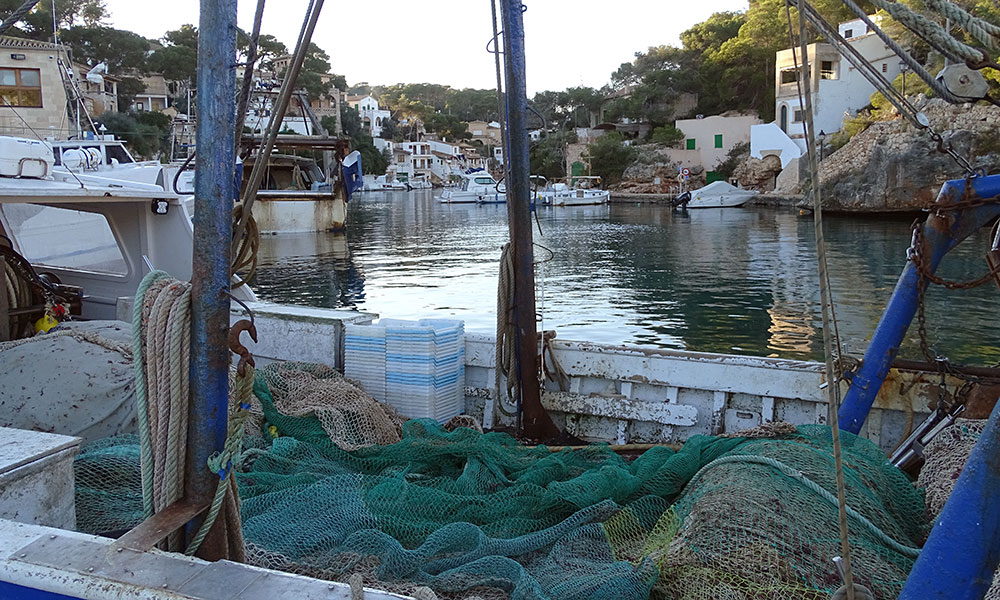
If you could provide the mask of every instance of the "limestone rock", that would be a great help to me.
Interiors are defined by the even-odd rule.
[[[965,172],[948,155],[937,152],[937,147],[927,131],[918,129],[901,117],[892,121],[878,122],[856,136],[846,145],[822,161],[819,168],[824,205],[827,209],[850,212],[885,212],[918,210],[934,201],[943,181],[962,178]],[[941,133],[946,147],[949,143],[958,154],[976,166],[993,173],[1000,165],[1000,132],[996,129],[1000,121],[1000,111],[996,107],[983,105],[950,105],[942,100],[917,97],[916,105],[930,120],[933,129]]]

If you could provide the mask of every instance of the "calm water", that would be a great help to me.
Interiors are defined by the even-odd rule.
[[[681,213],[654,206],[613,204],[609,206],[544,208],[537,214],[543,233],[534,240],[552,252],[537,249],[535,259],[550,258],[538,271],[545,329],[556,329],[560,338],[714,352],[821,360],[822,344],[812,218],[783,209],[714,209]],[[263,238],[257,290],[262,299],[323,307],[349,307],[395,318],[454,317],[465,319],[468,331],[494,332],[499,247],[508,239],[505,206],[440,205],[429,191],[367,194],[352,200],[347,234],[290,234]],[[828,217],[826,235],[841,333],[851,352],[862,353],[902,268],[910,238],[910,219],[855,219]],[[935,348],[957,361],[987,365],[1000,361],[1000,325],[997,321],[998,293],[993,285],[970,291],[931,290],[928,303],[929,332]],[[982,257],[990,242],[985,230],[950,253],[942,268],[945,276],[968,278],[986,271]],[[904,354],[918,358],[914,323]]]

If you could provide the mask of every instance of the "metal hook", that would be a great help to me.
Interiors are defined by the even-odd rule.
[[[493,54],[498,54],[502,55],[505,54],[497,49],[498,40],[499,36],[503,35],[503,31],[501,30],[487,42],[486,49],[487,52]],[[494,49],[490,49],[492,44]]]
[[[237,367],[238,374],[242,376],[246,374],[246,364],[255,367],[254,357],[249,349],[242,345],[240,340],[240,336],[244,331],[248,332],[254,343],[258,341],[257,331],[254,322],[244,319],[234,324],[230,329],[229,338],[229,347],[232,352],[241,357]]]

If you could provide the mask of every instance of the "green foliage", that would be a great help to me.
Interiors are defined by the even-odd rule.
[[[61,41],[72,48],[74,60],[93,66],[101,62],[107,63],[109,74],[117,76],[128,73],[141,73],[146,71],[146,55],[150,47],[150,41],[132,32],[99,25],[95,26],[75,26],[61,33]]]
[[[274,36],[270,34],[261,34],[258,40],[257,49],[257,68],[267,71],[274,71],[274,59],[288,54],[288,50],[286,46]],[[240,54],[240,60],[245,60],[249,46],[249,40],[241,36],[237,36],[237,49]]]
[[[330,59],[329,55],[313,42],[310,42],[308,47],[295,86],[306,91],[307,96],[310,101],[329,95],[334,86],[334,82],[323,77],[331,71]],[[346,88],[346,80],[341,83]]]
[[[187,24],[176,30],[166,32],[162,39],[164,47],[153,52],[147,60],[147,65],[150,71],[161,73],[165,79],[173,81],[191,81],[193,86],[196,82],[198,31],[193,25]]]
[[[107,132],[127,142],[131,153],[139,157],[152,158],[166,151],[169,147],[170,118],[159,113],[134,113],[112,112],[108,111],[96,118],[94,122],[107,128]]]
[[[536,93],[531,103],[533,108],[544,116],[549,126],[566,129],[577,127],[588,127],[591,123],[591,114],[599,113],[604,100],[604,95],[598,90],[588,87],[573,87],[563,91],[545,91]]]
[[[390,118],[383,121],[381,134],[381,138],[384,139],[398,141],[403,141],[402,134],[398,127],[398,123],[394,119]]]
[[[723,180],[727,180],[731,178],[739,164],[749,157],[750,147],[749,142],[741,142],[736,144],[730,149],[725,158],[721,160],[713,169],[718,176]]]
[[[448,140],[453,141],[470,138],[471,134],[468,131],[468,127],[466,122],[456,116],[442,113],[433,113],[428,115],[424,123],[426,130],[437,134]]]
[[[103,22],[108,16],[104,0],[46,0],[35,5],[33,9],[6,34],[18,37],[25,37],[38,40],[47,41],[52,39],[53,31],[52,26],[53,22],[52,13],[53,3],[55,6],[57,27],[61,30],[78,25],[93,27]],[[0,0],[0,14],[7,15],[11,14],[22,4],[24,0]]]
[[[562,131],[549,132],[537,142],[531,145],[529,152],[531,175],[541,175],[551,180],[564,178],[567,174],[565,159],[566,144],[577,143],[577,137],[575,131]]]
[[[657,143],[664,144],[672,146],[684,139],[684,133],[672,125],[663,125],[652,130],[650,141]]]
[[[621,134],[614,132],[600,137],[594,142],[588,145],[588,152],[592,173],[599,176],[608,184],[612,184],[621,180],[623,172],[633,160],[636,152],[634,148],[625,145],[625,139]]]
[[[365,174],[373,174],[380,175],[384,174],[391,159],[386,153],[381,152],[374,146],[373,139],[364,126],[357,111],[349,107],[343,106],[341,112],[341,120],[344,133],[350,138],[352,149],[360,151],[362,163],[362,169]],[[326,116],[321,119],[321,125],[329,131],[335,130],[335,121],[333,117]]]
[[[144,92],[146,88],[145,84],[142,80],[135,77],[127,76],[120,79],[117,86],[118,94],[118,105],[120,109],[126,109],[132,106],[137,95]]]

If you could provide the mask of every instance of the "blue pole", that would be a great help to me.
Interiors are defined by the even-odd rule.
[[[978,600],[984,597],[991,584],[1000,559],[1000,504],[996,500],[1000,485],[1000,403],[994,409],[990,418],[909,576],[900,596],[900,600]]]
[[[237,1],[233,0],[201,0],[198,48],[197,103],[197,157],[196,161],[190,378],[191,400],[188,431],[188,460],[185,470],[185,498],[196,504],[210,504],[220,478],[208,470],[207,459],[223,447],[227,428],[229,350],[227,344],[230,304],[228,296],[230,282],[235,156],[233,143],[235,123],[235,55]],[[222,533],[224,520],[221,516],[199,549],[198,555],[209,560],[226,558],[226,545]],[[188,524],[188,539],[193,536],[201,522],[200,517]]]
[[[907,262],[867,349],[860,369],[855,373],[838,415],[839,428],[852,433],[859,433],[913,319],[917,311],[919,294],[919,276],[912,262]],[[967,237],[1000,215],[1000,205],[989,204],[965,210],[931,215],[923,225],[924,256],[929,256],[929,267],[932,272],[937,268],[946,253]],[[974,178],[969,198],[992,198],[1000,196],[1000,176],[994,175]],[[943,185],[938,195],[937,206],[944,207],[965,199],[966,180],[951,180]]]

